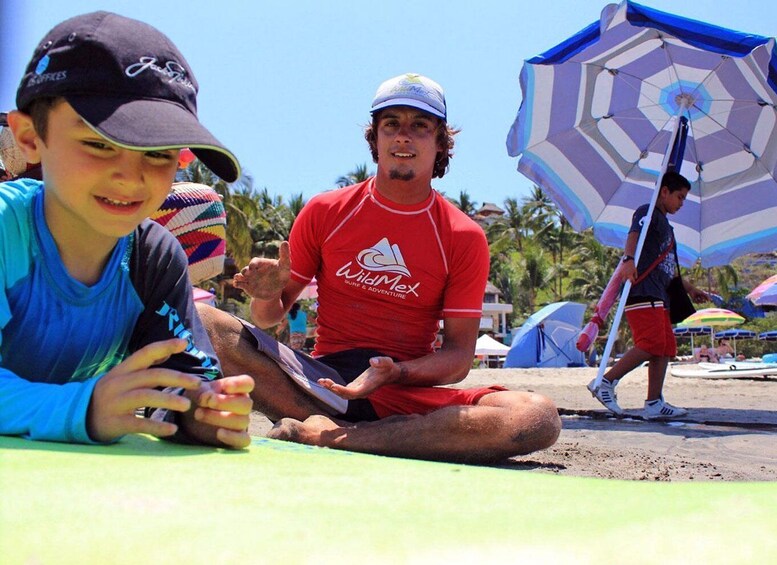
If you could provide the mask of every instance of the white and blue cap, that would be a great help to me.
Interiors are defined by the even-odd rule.
[[[397,106],[408,106],[420,109],[440,118],[445,121],[447,120],[447,109],[443,89],[439,84],[428,78],[415,73],[407,73],[384,81],[379,87],[372,103],[371,114],[388,107]]]

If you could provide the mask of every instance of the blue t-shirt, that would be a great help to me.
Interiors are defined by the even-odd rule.
[[[653,263],[674,241],[673,230],[665,214],[655,207],[652,219],[643,246],[637,267],[638,275],[648,269]],[[674,253],[670,251],[658,265],[640,282],[632,286],[629,296],[630,302],[645,298],[660,300],[667,304],[668,300],[666,289],[675,274],[676,269]],[[641,232],[643,219],[647,214],[650,205],[645,204],[636,209],[629,232]]]
[[[297,313],[295,318],[292,318],[291,313],[287,314],[287,317],[289,325],[289,329],[290,333],[301,333],[305,334],[307,330],[307,315],[303,312],[300,309]]]
[[[40,181],[25,179],[0,184],[0,434],[25,436],[34,439],[76,442],[91,442],[86,430],[86,414],[94,386],[99,378],[135,351],[152,342],[178,337],[190,340],[186,352],[173,356],[160,366],[198,375],[208,380],[218,377],[220,370],[209,339],[196,314],[188,276],[186,255],[173,235],[155,222],[146,220],[131,234],[118,241],[98,282],[89,287],[70,277],[63,264],[43,213],[44,189]],[[174,415],[161,412],[154,417],[168,419]]]

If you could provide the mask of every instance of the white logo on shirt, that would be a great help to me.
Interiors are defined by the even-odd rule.
[[[410,272],[406,265],[398,245],[389,243],[388,238],[383,238],[377,244],[358,252],[355,266],[353,261],[349,261],[336,271],[336,276],[342,278],[345,284],[358,287],[371,292],[403,299],[411,295],[418,297],[417,291],[421,282],[410,283],[402,281],[406,277],[410,277]]]
[[[363,268],[372,271],[397,273],[409,277],[410,274],[398,245],[391,245],[386,237],[376,244],[359,252],[357,256],[357,262]]]

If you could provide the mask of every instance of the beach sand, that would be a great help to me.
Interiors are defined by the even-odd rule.
[[[664,390],[666,401],[689,409],[689,414],[677,422],[647,422],[640,417],[647,385],[647,368],[639,368],[622,380],[617,390],[620,404],[629,414],[623,418],[612,417],[586,390],[585,385],[596,376],[596,368],[563,368],[559,369],[474,369],[459,386],[467,387],[500,384],[511,390],[532,391],[546,395],[555,401],[563,420],[563,430],[556,444],[549,449],[525,456],[511,458],[499,467],[540,473],[631,480],[682,481],[777,481],[777,378],[735,379],[676,378],[668,374]],[[264,436],[272,425],[263,415],[254,412],[251,423],[251,435]]]

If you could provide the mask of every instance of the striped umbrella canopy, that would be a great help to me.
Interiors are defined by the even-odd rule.
[[[747,295],[747,298],[756,305],[777,305],[777,274],[770,277],[761,283]]]
[[[713,330],[712,326],[681,326],[677,325],[673,330],[674,335],[678,337],[690,337],[691,341],[691,352],[694,348],[694,336],[699,335],[707,335],[712,336]]]
[[[520,157],[517,169],[549,194],[576,231],[592,227],[596,237],[606,245],[623,247],[635,207],[649,202],[667,162],[692,182],[692,189],[682,209],[671,217],[681,262],[687,266],[699,258],[704,267],[726,264],[735,256],[758,251],[772,251],[777,245],[777,180],[777,57],[774,39],[743,33],[654,10],[629,1],[605,6],[599,19],[573,37],[524,63],[520,77],[523,100],[507,139],[508,154]],[[679,122],[688,126],[684,143],[674,143]]]
[[[777,341],[777,330],[773,330],[771,331],[763,332],[758,335],[758,339],[760,340],[769,341]]]
[[[730,310],[718,308],[709,308],[699,310],[677,325],[683,327],[705,325],[713,327],[723,328],[736,326],[745,322],[745,318]]]
[[[729,339],[733,340],[742,339],[752,339],[757,337],[757,333],[753,331],[744,329],[733,328],[729,329],[715,333],[715,339]]]
[[[753,331],[744,329],[733,328],[715,333],[715,339],[728,339],[734,341],[734,356],[736,359],[737,353],[737,340],[744,339],[753,339],[757,337],[757,333]]]

